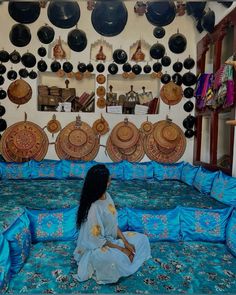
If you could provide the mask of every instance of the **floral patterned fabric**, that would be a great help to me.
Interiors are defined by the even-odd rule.
[[[1,206],[0,215],[0,232],[7,228],[13,223],[15,219],[23,213],[23,207],[29,207],[32,209],[56,209],[72,207],[78,205],[80,193],[83,185],[83,180],[41,180],[5,180],[0,181],[0,202]],[[157,209],[155,210],[175,208],[178,204],[186,207],[209,208],[224,208],[228,206],[210,197],[203,194],[192,187],[178,181],[170,180],[159,181],[155,180],[135,180],[131,181],[117,180],[112,180],[111,184],[108,190],[112,197],[117,208],[132,207],[142,209]]]
[[[227,250],[224,244],[219,244],[199,242],[180,242],[176,243],[168,242],[157,242],[151,244],[152,250],[152,258],[145,262],[141,268],[135,273],[129,277],[120,279],[117,284],[99,285],[92,279],[82,283],[73,278],[73,274],[77,272],[77,266],[73,258],[73,251],[76,245],[75,241],[68,242],[52,242],[40,243],[33,245],[30,256],[24,267],[16,277],[11,280],[7,294],[31,293],[35,294],[86,293],[133,293],[137,294],[190,293],[207,294],[222,293],[236,293],[236,260]]]

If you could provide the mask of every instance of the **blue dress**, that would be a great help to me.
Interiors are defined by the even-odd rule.
[[[117,213],[112,199],[108,193],[106,193],[106,199],[102,200],[98,200],[93,203],[90,208],[87,219],[82,225],[79,232],[79,236],[77,242],[77,246],[74,252],[74,257],[78,265],[78,269],[77,274],[73,276],[81,282],[93,278],[94,278],[98,284],[116,283],[120,277],[125,277],[130,275],[137,271],[144,261],[151,257],[150,246],[148,238],[143,234],[135,232],[125,232],[123,233],[129,243],[133,244],[135,247],[136,253],[132,262],[131,262],[126,254],[115,248],[110,248],[104,244],[109,241],[122,247],[124,247],[123,241],[117,238],[117,228],[118,224],[117,219]]]

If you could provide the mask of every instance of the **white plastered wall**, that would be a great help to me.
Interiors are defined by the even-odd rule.
[[[172,58],[172,65],[178,58],[181,62],[189,55],[195,59],[196,57],[196,44],[199,37],[196,31],[193,19],[186,14],[183,17],[176,17],[173,23],[165,27],[166,33],[165,37],[159,41],[166,47],[166,53]],[[47,18],[47,9],[41,9],[41,13],[39,18],[35,23],[28,25],[31,31],[32,39],[28,47],[16,48],[9,42],[9,33],[12,26],[16,22],[8,15],[8,3],[4,2],[0,7],[0,47],[10,52],[15,49],[22,54],[28,50],[36,55],[38,61],[40,58],[37,54],[37,49],[42,45],[38,39],[37,35],[37,31],[39,27],[47,23],[53,27],[55,31],[55,41],[60,35],[62,40],[67,41],[67,34],[72,29],[60,29],[52,25]],[[151,45],[158,41],[153,35],[154,26],[149,23],[145,16],[137,16],[134,12],[134,6],[137,1],[126,1],[125,4],[128,10],[128,21],[125,28],[122,33],[114,37],[103,37],[108,42],[113,45],[113,50],[120,48],[124,49],[128,54],[130,45],[141,38]],[[6,107],[6,113],[3,118],[7,121],[8,126],[20,121],[24,121],[24,112],[27,112],[28,120],[37,124],[42,127],[46,126],[47,122],[52,118],[53,112],[41,112],[37,110],[37,88],[39,80],[26,79],[31,86],[33,91],[32,99],[26,104],[17,108],[8,98],[0,102]],[[88,63],[90,60],[90,45],[102,37],[93,28],[91,21],[91,12],[86,9],[87,4],[86,1],[79,1],[81,12],[81,16],[78,24],[78,28],[84,30],[87,36],[88,42],[86,49],[82,53],[71,52],[70,62],[77,68],[78,61]],[[102,112],[104,117],[108,122],[111,130],[115,125],[126,117],[139,128],[142,122],[146,120],[146,115],[122,115],[108,114],[101,110],[96,108],[95,113],[80,113],[81,119],[92,126],[93,122],[99,118]],[[149,115],[149,121],[154,122],[165,119],[167,115],[177,124],[182,128],[182,121],[188,115],[183,109],[183,104],[188,100],[184,97],[181,102],[170,108],[161,101],[160,106],[159,114],[155,115]],[[171,35],[177,32],[177,29],[186,36],[188,44],[185,52],[177,55],[170,52],[168,48],[168,40]],[[75,120],[78,113],[60,113],[56,113],[57,118],[61,123],[62,127]],[[180,160],[192,162],[193,158],[193,139],[187,139],[186,151]],[[104,147],[100,147],[99,152],[95,160],[105,162],[110,160],[106,154]],[[58,159],[54,149],[54,145],[50,145],[46,158],[51,159]],[[153,92],[154,96],[159,96],[159,82],[157,79]],[[22,66],[21,64],[13,65],[6,63],[8,71],[11,67],[18,71]],[[101,138],[101,144],[105,145],[109,133]],[[135,81],[136,85],[143,83],[141,75]],[[173,75],[172,66],[165,68],[169,74]],[[10,83],[7,79],[2,88],[6,89]],[[56,137],[52,138],[50,133],[48,133],[49,141],[54,142]],[[48,58],[44,58],[49,67],[52,60]],[[119,73],[122,73],[121,66],[119,66]],[[120,79],[120,86],[125,81]],[[145,155],[144,162],[149,159]],[[94,91],[96,88],[96,82],[94,82]],[[60,80],[59,85],[65,81]],[[109,81],[106,86],[108,91]],[[139,63],[143,66],[147,63]],[[141,92],[141,88],[135,90]],[[156,61],[151,61],[151,65]],[[109,63],[105,63],[107,68]],[[130,79],[130,85],[133,83]],[[44,45],[48,49],[48,45]],[[182,70],[181,74],[185,73]],[[106,69],[105,74],[108,73]]]

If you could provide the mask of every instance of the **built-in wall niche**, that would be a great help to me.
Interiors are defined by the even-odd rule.
[[[219,113],[218,118],[218,130],[217,157],[217,164],[218,166],[223,168],[230,169],[231,163],[230,155],[231,151],[230,136],[231,130],[231,126],[225,122],[229,120],[231,120],[232,116],[231,112],[226,112],[224,113]]]
[[[94,91],[95,87],[95,74],[90,74],[89,76],[77,79],[76,76],[69,78],[65,76],[63,77],[58,77],[55,73],[49,72],[43,72],[45,73],[40,73],[38,82],[38,110],[41,111],[73,112],[95,112],[95,95]]]
[[[221,56],[221,64],[224,64],[226,60],[233,56],[234,52],[234,43],[233,45],[234,37],[234,28],[233,26],[229,26],[227,29],[227,32],[222,41]]]
[[[137,114],[135,115],[144,114],[157,114],[159,111],[159,99],[160,83],[160,79],[156,78],[152,78],[151,75],[138,75],[133,78],[124,78],[122,74],[116,75],[108,75],[107,82],[107,88],[106,103],[107,107],[106,111],[110,113]]]
[[[206,53],[205,69],[205,73],[213,73],[214,60],[215,48],[214,44],[212,42],[210,45],[209,43],[209,48],[207,52]]]
[[[200,158],[201,162],[208,163],[210,163],[210,143],[211,125],[211,116],[209,115],[205,115],[207,116],[202,116],[202,121],[201,140],[201,153]]]

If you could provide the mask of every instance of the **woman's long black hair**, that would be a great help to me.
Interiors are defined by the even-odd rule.
[[[110,174],[108,168],[103,164],[97,164],[89,169],[85,178],[84,184],[82,190],[79,207],[77,214],[77,227],[80,228],[82,224],[82,223],[86,221],[91,204],[95,202],[97,200],[102,197],[102,195],[106,192],[107,186],[109,179]]]

